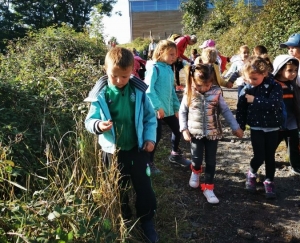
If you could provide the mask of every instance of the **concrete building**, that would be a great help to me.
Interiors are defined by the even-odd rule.
[[[182,30],[183,26],[181,22],[183,13],[180,10],[180,2],[183,0],[129,0],[129,8],[131,37],[131,41],[139,37],[148,38],[152,35],[152,37],[158,40],[161,39],[166,39],[169,35],[173,33],[177,33],[182,34]],[[253,3],[261,7],[263,0],[244,0],[248,4]],[[215,7],[209,3],[211,1],[207,0],[207,6],[209,9]]]

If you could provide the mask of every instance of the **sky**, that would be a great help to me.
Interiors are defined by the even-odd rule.
[[[104,34],[107,35],[106,41],[107,40],[108,40],[112,37],[116,37],[118,43],[121,44],[128,43],[130,40],[130,28],[129,9],[129,5],[128,0],[118,0],[114,7],[112,11],[112,16],[110,17],[106,17],[106,15],[103,19],[104,27]],[[117,11],[121,11],[122,15],[123,16],[120,16],[113,14]]]

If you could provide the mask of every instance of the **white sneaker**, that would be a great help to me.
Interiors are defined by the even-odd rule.
[[[189,185],[194,188],[198,188],[199,186],[199,175],[200,177],[199,173],[197,174],[193,172],[192,171],[191,176],[189,181]]]
[[[203,191],[203,193],[209,203],[214,204],[220,203],[219,202],[219,200],[215,195],[213,191],[214,190],[210,190],[206,189]]]

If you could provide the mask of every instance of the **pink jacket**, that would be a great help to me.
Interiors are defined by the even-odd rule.
[[[139,76],[138,72],[141,67],[140,63],[143,63],[141,64],[146,65],[146,60],[145,60],[138,56],[134,56],[134,69],[132,73],[135,76],[139,78],[141,77]]]

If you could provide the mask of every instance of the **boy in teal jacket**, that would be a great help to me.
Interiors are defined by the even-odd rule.
[[[85,100],[91,103],[90,109],[85,121],[85,126],[88,131],[99,136],[99,143],[103,151],[104,162],[109,164],[112,160],[112,156],[116,153],[121,175],[120,183],[121,187],[122,213],[125,219],[131,218],[131,211],[128,205],[129,199],[126,191],[129,185],[130,178],[136,193],[136,212],[137,216],[140,220],[144,235],[152,242],[158,242],[158,237],[154,227],[153,218],[156,208],[156,200],[154,192],[151,185],[149,162],[149,153],[154,149],[156,137],[156,131],[157,123],[155,113],[145,93],[147,86],[143,81],[131,75],[134,64],[134,58],[132,53],[128,50],[124,48],[115,47],[108,52],[105,59],[105,66],[107,75],[100,78]]]

